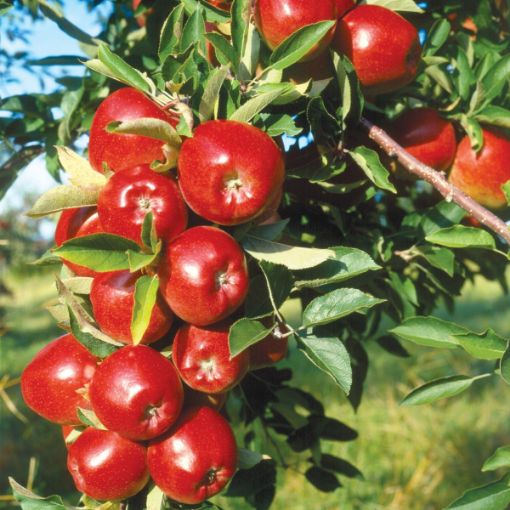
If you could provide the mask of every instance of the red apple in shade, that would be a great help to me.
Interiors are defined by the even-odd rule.
[[[167,359],[157,351],[147,346],[140,345],[125,347],[108,356],[98,368],[89,388],[89,396],[92,407],[98,418],[105,427],[129,439],[138,441],[152,439],[162,434],[178,419],[183,403],[183,388],[177,372],[172,362]]]
[[[83,395],[86,387],[90,382],[96,369],[97,359],[69,333],[54,340],[45,346],[24,369],[21,378],[21,391],[26,404],[35,412],[47,420],[63,425],[79,425],[80,421],[77,415],[77,407],[89,409],[90,405]]]
[[[187,322],[201,326],[212,324],[221,320],[235,311],[244,300],[248,290],[249,280],[246,261],[242,250],[233,237],[218,228],[205,226],[197,226],[185,231],[170,243],[160,264],[159,272],[161,279],[161,292],[174,313]]]
[[[390,92],[398,89],[410,83],[416,76],[421,55],[421,48],[417,30],[412,24],[395,12],[384,7],[373,5],[361,5],[350,11],[338,21],[335,37],[332,44],[336,51],[347,56],[353,64],[364,91],[370,95]]]
[[[431,108],[416,108],[405,112],[401,115],[388,126],[388,131],[404,149],[423,163],[439,171],[446,171],[451,165],[455,156],[457,145],[454,127],[450,122],[442,118],[437,111]]]
[[[311,2],[303,0],[256,0],[254,6],[255,24],[266,44],[272,49],[278,46],[293,33],[304,26],[324,21],[337,20],[337,13],[336,0],[322,0],[318,2]],[[311,59],[327,48],[334,34],[334,26],[311,51],[306,55],[305,59]]]
[[[147,483],[149,476],[146,464],[146,448],[111,431],[88,428],[83,432],[69,448],[67,462],[68,469],[78,490],[90,497],[99,500],[117,501],[128,498],[138,493]]]
[[[141,274],[127,271],[114,271],[116,272],[102,273],[95,277],[92,283],[90,297],[94,318],[103,332],[122,343],[131,344],[133,340],[130,327],[134,303],[134,295],[136,282]],[[140,343],[149,344],[158,340],[168,332],[173,321],[173,315],[162,299],[158,297],[152,313],[148,327],[143,336]]]
[[[81,237],[103,232],[96,209],[95,207],[85,207],[81,208],[75,208],[63,210],[57,223],[55,234],[55,243],[57,247],[61,246],[64,242],[77,237]],[[97,273],[91,269],[63,260],[63,263],[78,276],[87,277],[94,277]]]
[[[248,353],[244,351],[230,360],[229,335],[230,322],[223,322],[207,327],[199,327],[187,324],[179,329],[174,339],[172,349],[172,358],[183,381],[193,389],[206,393],[222,393],[231,389],[240,382],[248,370],[250,361]]]
[[[171,178],[157,173],[146,166],[138,166],[113,175],[99,193],[98,202],[98,211],[100,222],[106,232],[129,238],[141,244],[142,226],[147,213],[152,212],[157,235],[164,240],[170,240],[186,228],[188,218],[187,210],[176,182]]]
[[[230,0],[208,0],[208,3],[219,9],[226,11],[230,11],[230,9],[232,1]]]
[[[277,324],[275,328],[267,337],[253,345],[248,349],[250,360],[250,368],[254,370],[270,366],[282,360],[286,357],[288,350],[288,337],[284,335],[289,332],[283,325]]]
[[[194,407],[209,406],[219,412],[224,406],[228,398],[228,392],[213,394],[205,393],[191,389],[188,385],[184,385],[184,409],[188,409]]]
[[[478,154],[473,150],[468,136],[464,137],[459,145],[450,176],[450,182],[459,188],[478,202],[487,207],[496,209],[506,206],[507,202],[501,186],[510,179],[510,140],[502,131],[492,128],[483,128],[484,146]]]
[[[195,213],[212,222],[224,225],[234,225],[247,222],[261,216],[280,192],[284,179],[284,161],[280,150],[270,136],[259,129],[248,124],[226,120],[213,120],[200,125],[195,131],[193,137],[188,139],[183,143],[178,160],[179,184],[186,202]]]
[[[151,477],[159,488],[172,500],[186,504],[197,504],[213,496],[222,490],[235,473],[237,461],[237,448],[235,438],[229,424],[218,412],[207,406],[203,406],[186,410],[178,421],[162,439],[154,441],[148,448],[147,461]]]
[[[354,0],[336,0],[337,14],[338,18],[342,17],[347,11],[355,7],[355,3]]]
[[[165,161],[164,142],[147,136],[118,134],[108,132],[107,127],[111,122],[133,120],[146,117],[159,119],[167,122],[173,126],[177,126],[177,119],[171,116],[142,93],[132,88],[123,88],[109,95],[99,106],[94,116],[90,132],[89,151],[89,160],[93,168],[99,172],[104,172],[105,166],[115,172],[121,171],[145,164],[150,164],[156,161]]]

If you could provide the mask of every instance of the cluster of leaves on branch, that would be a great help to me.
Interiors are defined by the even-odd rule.
[[[427,33],[417,80],[396,93],[364,99],[352,65],[345,57],[331,54],[333,72],[330,80],[289,82],[288,71],[331,27],[331,21],[302,28],[271,53],[250,21],[250,1],[234,0],[230,14],[199,0],[154,1],[144,29],[136,25],[130,5],[116,2],[110,18],[96,38],[89,36],[63,18],[58,8],[43,1],[29,3],[79,41],[89,58],[85,76],[58,78],[59,88],[52,93],[11,96],[2,100],[0,108],[11,115],[0,117],[0,135],[12,148],[12,155],[0,170],[3,194],[29,159],[44,151],[49,172],[59,179],[61,163],[72,179],[63,193],[37,203],[33,213],[38,216],[83,205],[84,193],[69,193],[69,187],[91,186],[76,174],[79,158],[59,158],[55,146],[72,146],[89,128],[97,104],[122,83],[137,88],[159,102],[183,102],[191,109],[194,125],[215,117],[250,122],[274,137],[313,137],[313,143],[301,152],[295,143],[287,152],[287,179],[279,223],[267,226],[246,225],[230,230],[250,257],[251,286],[242,317],[231,329],[230,348],[234,355],[267,335],[267,327],[257,319],[272,314],[286,322],[280,307],[289,299],[298,299],[303,312],[300,323],[290,326],[294,343],[310,361],[333,378],[355,410],[360,404],[369,363],[365,345],[374,341],[394,356],[409,356],[401,341],[434,348],[463,349],[480,362],[472,374],[458,374],[429,382],[407,395],[404,404],[422,404],[459,394],[486,377],[497,376],[510,383],[508,340],[491,330],[478,332],[431,316],[440,303],[451,310],[466,281],[481,275],[506,287],[507,245],[486,230],[462,224],[467,213],[453,203],[440,200],[433,187],[390,173],[391,161],[384,160],[357,124],[362,115],[382,125],[408,107],[432,106],[455,123],[459,135],[467,132],[475,149],[483,146],[482,124],[510,130],[510,66],[508,8],[505,1],[429,1],[424,12],[409,0],[373,0],[369,2],[399,10]],[[306,479],[320,490],[331,491],[340,486],[338,476],[357,477],[360,471],[343,459],[322,453],[321,441],[351,441],[358,435],[349,426],[327,415],[317,398],[291,385],[291,370],[270,368],[248,375],[229,402],[228,413],[237,430],[239,443],[250,452],[227,490],[227,496],[242,497],[255,508],[268,508],[274,496],[277,472],[300,461]],[[57,254],[97,270],[140,269],[140,259],[149,265],[157,249],[148,254],[135,243],[98,236],[95,241],[70,241]],[[70,279],[60,287],[63,305],[54,311],[60,323],[99,357],[115,348],[80,313],[87,294],[69,274]],[[466,494],[450,507],[455,508],[470,500],[504,509],[510,502],[509,483],[508,477]],[[499,450],[486,464],[486,470],[510,466],[508,449]],[[50,56],[37,65],[76,65],[82,56]],[[191,136],[190,123],[181,122],[170,138]],[[14,485],[16,497],[24,504],[36,497]],[[206,57],[208,43],[213,45],[218,65],[214,67]],[[474,22],[477,34],[461,25],[468,16]],[[66,508],[54,496],[46,508]],[[217,23],[220,30],[207,33],[206,22]],[[137,497],[126,508],[145,508]],[[141,15],[150,6],[143,1],[135,14]],[[85,508],[94,508],[94,503],[85,501]],[[54,115],[55,106],[64,116]],[[265,459],[252,452],[268,454]]]

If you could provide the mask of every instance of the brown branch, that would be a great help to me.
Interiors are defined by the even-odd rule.
[[[447,180],[445,174],[437,171],[430,167],[422,163],[411,155],[382,129],[366,119],[362,117],[360,121],[361,126],[365,129],[372,140],[391,157],[395,157],[406,170],[431,184],[447,201],[456,203],[468,213],[501,237],[510,245],[510,230],[504,221],[488,210]]]

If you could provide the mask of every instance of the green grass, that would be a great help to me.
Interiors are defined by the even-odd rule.
[[[460,351],[441,351],[409,346],[412,358],[398,359],[389,355],[375,344],[368,344],[370,370],[362,405],[356,414],[330,378],[317,372],[299,352],[293,350],[289,362],[295,370],[294,384],[319,396],[326,405],[327,414],[342,420],[359,432],[359,439],[351,443],[325,443],[325,450],[347,459],[362,470],[365,480],[342,479],[343,488],[331,494],[318,493],[302,477],[306,464],[297,462],[293,470],[278,473],[278,490],[273,510],[374,510],[379,509],[434,510],[443,508],[467,488],[484,483],[496,476],[479,472],[483,461],[499,446],[510,443],[510,411],[507,404],[508,388],[495,377],[480,381],[462,396],[428,406],[402,407],[398,403],[413,388],[432,378],[455,373],[476,374],[492,368],[491,363],[476,361]],[[30,425],[24,425],[11,415],[0,401],[2,417],[0,428],[0,495],[8,492],[6,477],[11,474],[21,483],[25,484],[30,456],[35,456],[39,462],[35,486],[37,491],[46,495],[57,492],[70,494],[71,481],[65,470],[65,452],[58,427],[45,422],[29,412],[20,400],[19,389],[15,387],[8,390],[20,410],[30,418]],[[14,295],[0,297],[0,305],[6,312],[7,333],[0,339],[1,361],[0,374],[19,375],[23,367],[46,342],[59,334],[43,305],[55,297],[51,274],[23,278],[11,276],[5,281]],[[479,281],[476,286],[468,286],[454,315],[438,312],[443,318],[459,322],[479,331],[490,326],[503,335],[510,335],[510,309],[507,298],[495,284]],[[227,509],[236,510],[247,508],[243,501],[220,497],[217,501]]]

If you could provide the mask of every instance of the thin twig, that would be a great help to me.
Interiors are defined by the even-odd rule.
[[[448,181],[443,173],[439,172],[428,166],[422,163],[411,155],[382,129],[366,119],[362,117],[360,121],[361,126],[366,130],[370,138],[391,157],[396,157],[401,164],[406,170],[420,178],[430,183],[447,201],[456,203],[468,213],[497,234],[502,238],[510,245],[510,230],[505,222],[474,200]]]

